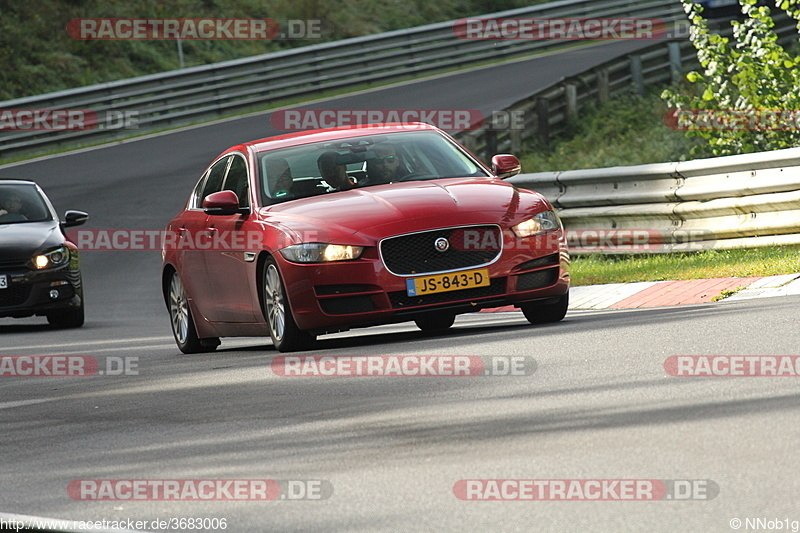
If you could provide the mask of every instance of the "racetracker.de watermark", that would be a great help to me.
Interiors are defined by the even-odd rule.
[[[674,355],[667,358],[664,362],[664,370],[668,375],[676,377],[800,377],[800,356],[779,356],[725,355],[703,356]]]
[[[78,40],[262,40],[285,39],[320,39],[332,33],[332,26],[329,21],[321,19],[299,19],[277,20],[272,18],[254,19],[208,18],[140,18],[83,18],[70,20],[66,27],[69,37]]]
[[[681,501],[714,499],[719,493],[719,485],[711,480],[606,479],[462,479],[455,483],[452,490],[457,499],[468,501]]]
[[[509,251],[534,252],[557,248],[564,239],[570,248],[606,253],[617,253],[654,252],[672,244],[684,245],[686,249],[701,249],[701,243],[708,244],[714,233],[703,230],[694,230],[666,232],[644,229],[570,229],[563,232],[550,231],[526,237],[519,237],[510,229],[501,233],[495,230],[459,228],[452,231],[448,239],[451,249],[462,251]],[[254,251],[264,249],[265,234],[259,230],[216,230],[204,229],[179,231],[155,229],[72,229],[67,231],[67,237],[75,244],[79,251],[158,251],[163,250],[190,251]],[[301,231],[291,239],[283,235],[272,247],[278,249],[300,242],[323,242],[324,237],[318,230]]]
[[[264,234],[260,231],[244,231],[232,230],[210,231],[205,230],[189,231],[174,231],[147,229],[81,229],[68,231],[67,236],[77,247],[81,251],[149,251],[174,250],[211,251],[230,251],[259,249],[263,244]]]
[[[0,109],[0,131],[82,131],[96,129],[100,130],[129,129],[139,129],[139,112],[131,110],[124,111],[112,110],[98,113],[90,109]]]
[[[525,112],[521,110],[497,110],[485,114],[478,110],[462,109],[287,109],[273,112],[270,117],[271,125],[280,131],[297,131],[354,126],[378,128],[400,123],[404,123],[404,129],[414,129],[415,123],[428,124],[447,131],[471,131],[483,128],[500,131],[513,130],[520,131],[525,129]]]
[[[330,481],[317,479],[305,480],[241,479],[81,479],[71,481],[67,486],[67,494],[72,500],[89,501],[262,501],[285,500],[325,500],[333,495],[333,487]]]
[[[783,131],[800,132],[800,110],[741,109],[679,109],[665,112],[664,121],[668,128],[678,131]]]
[[[664,38],[677,32],[660,19],[634,18],[464,18],[454,22],[453,31],[457,38],[469,40],[647,40]]]
[[[139,375],[139,356],[106,356],[102,362],[91,356],[75,355],[40,355],[22,356],[2,355],[0,359],[0,378],[7,377],[79,377],[104,376]]]
[[[533,358],[526,356],[492,356],[488,357],[440,355],[383,355],[361,356],[282,356],[274,357],[270,365],[273,373],[282,377],[467,377],[490,376],[530,376],[536,371],[537,365]]]

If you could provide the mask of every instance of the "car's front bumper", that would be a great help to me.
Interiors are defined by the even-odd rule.
[[[367,255],[356,261],[321,264],[300,264],[288,262],[279,254],[275,254],[283,276],[295,320],[300,328],[318,333],[331,332],[348,328],[411,320],[425,312],[446,311],[457,314],[475,311],[485,308],[557,298],[569,291],[569,254],[561,231],[555,238],[541,239],[532,247],[511,246],[504,249],[497,260],[485,267],[489,270],[491,281],[489,286],[435,293],[422,296],[408,296],[406,288],[407,276],[398,276],[387,271],[379,257]]]
[[[8,286],[0,291],[0,317],[14,317],[18,318],[35,315],[45,315],[50,312],[80,307],[83,302],[83,290],[77,252],[72,251],[73,259],[64,266],[42,270],[33,270],[21,263],[0,265],[0,276],[6,276]]]

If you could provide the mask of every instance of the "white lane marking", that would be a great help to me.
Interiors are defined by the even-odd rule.
[[[25,406],[38,404],[58,400],[55,398],[46,398],[44,399],[40,399],[24,400],[8,402],[0,402],[0,409],[6,409]]]
[[[103,345],[153,341],[174,341],[173,337],[169,336],[162,336],[158,337],[144,337],[109,340],[86,341],[74,342],[66,342],[57,344],[37,345],[19,345],[14,348],[18,349],[23,349],[27,350],[32,349],[42,349],[59,348],[73,346]]]

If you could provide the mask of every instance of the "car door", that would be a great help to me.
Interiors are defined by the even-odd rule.
[[[221,190],[231,157],[225,156],[213,164],[207,171],[195,190],[187,208],[172,229],[174,233],[170,238],[174,239],[180,266],[180,275],[187,294],[204,317],[211,321],[217,321],[216,303],[212,287],[209,281],[205,244],[208,240],[208,216],[202,209],[202,202],[205,197],[214,192]]]
[[[214,236],[215,245],[205,253],[209,284],[214,295],[216,320],[223,322],[251,323],[256,321],[257,303],[256,286],[251,272],[256,254],[247,249],[247,243],[254,240],[247,235],[258,228],[247,230],[251,225],[246,223],[251,216],[243,214],[209,215],[206,221],[208,234]],[[236,193],[242,207],[250,207],[250,192],[248,168],[244,154],[237,152],[232,155],[222,190],[230,190]]]

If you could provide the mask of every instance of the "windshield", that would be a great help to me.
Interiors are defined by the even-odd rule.
[[[402,132],[350,138],[303,145],[297,147],[258,153],[261,187],[262,206],[299,198],[397,182],[459,177],[484,177],[490,175],[453,143],[437,132],[427,131],[423,132]]]
[[[47,221],[51,219],[50,213],[43,199],[35,186],[23,184],[6,184],[0,183],[0,224],[10,224],[14,223]]]

